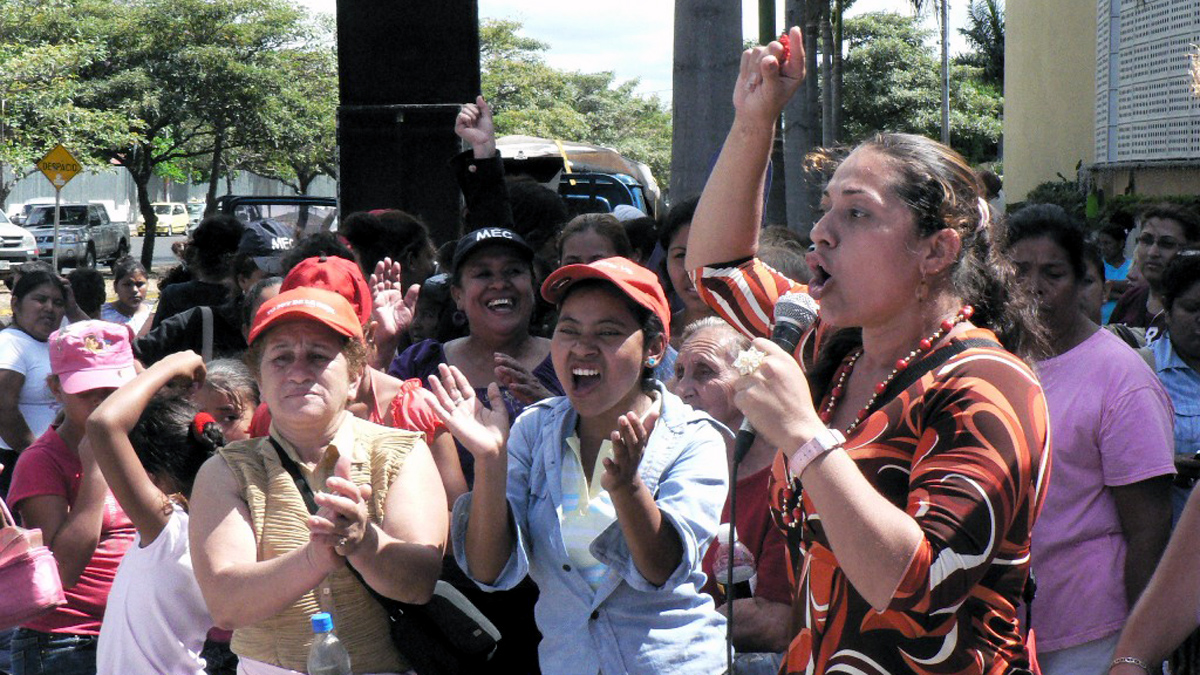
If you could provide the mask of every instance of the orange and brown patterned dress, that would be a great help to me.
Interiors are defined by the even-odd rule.
[[[776,456],[769,498],[774,519],[788,539],[793,587],[793,637],[783,667],[783,673],[927,673],[948,674],[1021,672],[1031,667],[1017,617],[1017,605],[1029,574],[1029,540],[1049,474],[1048,417],[1042,390],[1035,376],[1021,360],[998,348],[970,348],[928,373],[865,420],[846,441],[845,448],[869,482],[884,496],[915,519],[925,536],[885,611],[875,611],[846,578],[822,530],[820,513],[788,473],[783,453]],[[774,300],[784,292],[803,289],[754,259],[730,267],[702,269],[692,275],[701,296],[728,321],[752,336],[767,336]],[[996,339],[990,331],[974,328],[962,337]]]

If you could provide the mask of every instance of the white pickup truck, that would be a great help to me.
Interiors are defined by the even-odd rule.
[[[60,223],[58,241],[54,242],[54,205],[34,206],[23,225],[36,237],[40,259],[48,261],[52,259],[56,244],[59,249],[59,268],[70,267],[94,267],[99,259],[111,264],[130,252],[128,225],[111,220],[105,207],[100,204],[65,204],[60,206]]]

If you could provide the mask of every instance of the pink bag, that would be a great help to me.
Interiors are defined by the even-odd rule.
[[[11,513],[4,501],[0,499],[0,509],[4,518],[0,525],[0,588],[5,589],[0,595],[0,630],[15,627],[66,603],[56,560],[48,547],[42,545],[42,535],[39,529],[28,530],[17,526]]]

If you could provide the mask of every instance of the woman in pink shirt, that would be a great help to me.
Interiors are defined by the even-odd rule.
[[[1024,208],[1010,219],[1008,252],[1020,274],[1035,293],[1051,341],[1051,356],[1037,363],[1036,371],[1044,389],[1050,414],[1053,469],[1046,499],[1031,540],[1032,568],[1039,586],[1031,610],[1042,672],[1047,675],[1103,672],[1111,661],[1118,633],[1158,562],[1169,535],[1171,514],[1169,488],[1173,471],[1171,404],[1156,376],[1137,353],[1083,314],[1078,301],[1084,273],[1084,230],[1058,206],[1041,204]]]

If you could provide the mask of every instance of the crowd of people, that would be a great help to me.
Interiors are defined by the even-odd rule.
[[[924,137],[882,132],[852,149],[814,157],[826,173],[819,220],[804,240],[782,227],[762,227],[764,181],[779,115],[805,78],[801,33],[793,28],[788,41],[746,50],[733,94],[734,122],[701,196],[679,198],[659,221],[632,207],[572,216],[554,191],[528,179],[505,177],[487,101],[464,104],[455,128],[468,150],[451,160],[464,197],[464,236],[439,247],[418,218],[389,208],[347,215],[338,232],[298,237],[286,223],[205,217],[151,308],[148,271],[128,257],[112,265],[113,302],[98,271],[78,269],[65,279],[44,263],[23,265],[12,282],[12,321],[0,336],[0,495],[53,552],[67,602],[0,636],[0,672],[228,674],[307,673],[312,615],[328,611],[355,673],[1010,673],[1151,675],[1200,623],[1200,498],[1191,494],[1200,459],[1200,214],[1165,202],[1091,227],[1051,204],[1000,212],[991,181],[948,148]],[[448,589],[501,635],[494,648],[430,668],[428,634],[394,618],[396,604],[422,606]],[[801,293],[818,308],[791,352],[772,341],[777,303]]]

